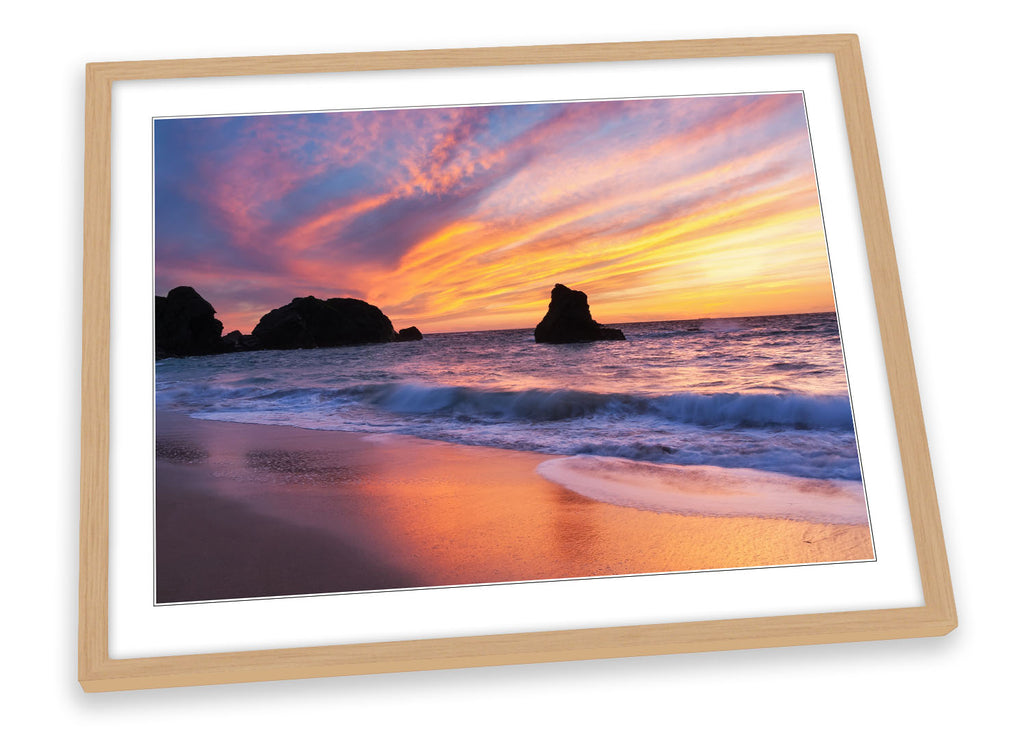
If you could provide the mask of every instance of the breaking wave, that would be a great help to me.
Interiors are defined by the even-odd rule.
[[[686,392],[657,396],[622,393],[601,393],[578,390],[498,390],[410,383],[360,384],[338,389],[309,388],[275,389],[210,385],[174,386],[164,392],[165,398],[184,406],[219,407],[226,410],[237,404],[249,411],[298,409],[310,405],[343,407],[347,405],[359,404],[400,415],[428,415],[460,417],[467,419],[549,422],[590,417],[635,418],[646,416],[676,423],[712,427],[820,429],[852,430],[854,425],[847,396],[820,396],[791,393],[726,393],[704,394]]]
[[[832,315],[787,316],[634,323],[629,326],[629,340],[601,345],[537,345],[530,329],[437,334],[416,343],[303,351],[271,351],[161,360],[156,367],[157,406],[183,412],[202,419],[374,434],[399,434],[446,442],[542,453],[551,456],[605,456],[663,465],[749,468],[819,479],[859,480],[861,475],[837,323]]]

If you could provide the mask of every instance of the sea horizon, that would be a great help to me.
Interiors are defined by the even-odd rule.
[[[709,320],[723,320],[768,317],[785,317],[807,315],[837,315],[836,310],[811,310],[807,311],[794,311],[723,315],[719,315],[708,317],[689,317],[624,321],[608,320],[597,320],[600,324],[618,327],[666,322],[691,322]],[[423,335],[442,335],[509,331],[530,330],[535,330],[536,324],[520,327],[509,327],[463,330],[433,330],[423,331]],[[236,327],[230,329],[226,326],[222,329],[225,334],[237,330],[245,334],[251,333],[253,326],[248,329],[248,333]],[[411,320],[391,319],[392,323],[398,325],[412,324]],[[164,357],[156,360],[166,360]],[[174,358],[179,356],[170,356]]]
[[[809,311],[731,315],[718,315],[711,317],[691,317],[648,320],[617,321],[613,320],[598,320],[600,324],[608,326],[621,327],[632,325],[639,325],[674,322],[689,322],[770,317],[789,317],[807,315],[837,315],[836,310],[813,310]],[[536,329],[536,325],[522,327],[491,328],[476,330],[449,330],[425,332],[424,335],[444,335],[528,330],[532,331]]]

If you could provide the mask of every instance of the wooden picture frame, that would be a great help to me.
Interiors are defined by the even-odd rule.
[[[98,63],[86,67],[84,267],[79,629],[79,681],[86,692],[573,660],[943,635],[956,627],[956,616],[927,444],[858,42],[855,35],[807,36],[520,47]],[[113,84],[118,81],[498,66],[791,55],[832,55],[837,73],[890,392],[923,595],[924,606],[490,635],[120,659],[110,657],[108,596],[110,511],[108,494],[111,465],[120,459],[110,456],[111,165]]]

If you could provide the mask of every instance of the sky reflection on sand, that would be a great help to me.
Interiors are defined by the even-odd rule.
[[[393,569],[422,587],[725,568],[872,558],[868,527],[753,518],[706,518],[651,512],[594,501],[543,479],[536,471],[537,464],[551,456],[462,446],[403,438],[375,444],[352,434],[201,421],[161,412],[158,421],[158,435],[170,443],[182,438],[207,451],[202,460],[177,464],[188,474],[182,478],[220,498],[234,500],[291,530],[315,530],[338,538],[379,564]],[[268,448],[278,455],[272,467],[248,462],[255,454],[265,458]],[[157,495],[174,495],[175,487],[158,485]],[[201,565],[220,566],[215,550]],[[260,577],[274,576],[273,570],[262,570]],[[350,565],[351,561],[337,560],[336,566]],[[240,573],[226,570],[227,579]]]

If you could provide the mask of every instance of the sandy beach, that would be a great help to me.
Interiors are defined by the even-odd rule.
[[[157,603],[713,569],[871,559],[873,555],[868,525],[825,524],[755,517],[706,517],[649,511],[595,501],[543,478],[535,469],[552,455],[458,445],[394,435],[378,435],[199,420],[177,413],[157,413]]]

